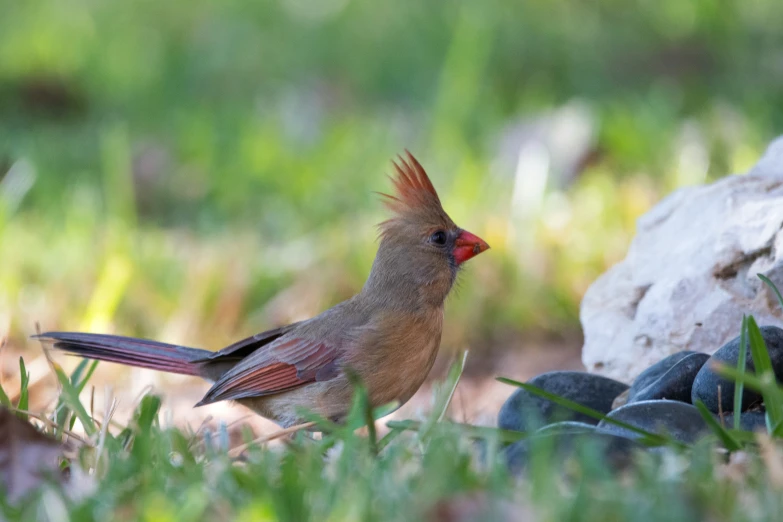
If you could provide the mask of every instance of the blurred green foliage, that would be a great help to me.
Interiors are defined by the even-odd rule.
[[[723,434],[733,446],[720,447],[712,434],[688,446],[657,433],[656,451],[635,451],[621,467],[596,439],[581,439],[572,432],[568,450],[563,439],[456,423],[443,418],[463,368],[458,362],[433,396],[435,406],[423,421],[391,421],[380,438],[374,415],[383,413],[370,407],[365,390],[357,387],[352,408],[342,426],[312,414],[321,435],[316,439],[293,433],[278,447],[251,441],[251,431],[201,425],[197,430],[177,428],[162,420],[160,396],[143,395],[127,425],[113,418],[114,407],[107,402],[104,413],[89,414],[78,393],[91,377],[86,363],[69,376],[58,365],[51,366],[63,388],[55,410],[32,415],[34,424],[56,444],[68,441],[60,466],[68,471],[60,482],[28,479],[9,496],[3,488],[16,476],[12,458],[0,489],[0,512],[6,520],[118,520],[195,521],[220,519],[249,521],[480,520],[594,521],[598,520],[671,521],[711,520],[721,522],[776,520],[783,506],[781,494],[781,446],[772,429],[770,435],[722,428],[712,413],[706,413],[716,435]],[[7,440],[23,451],[26,465],[42,464],[41,441],[25,436],[19,425],[6,421]],[[768,407],[769,395],[783,392],[773,379],[740,371],[732,376],[763,393]],[[529,448],[525,467],[510,473],[507,441],[523,441]],[[745,323],[754,355],[766,351],[751,318]],[[0,414],[7,408],[21,416],[26,415],[0,385]],[[80,443],[74,439],[75,417],[86,434]],[[19,395],[26,395],[28,385],[23,379]],[[781,412],[766,410],[771,420]]]
[[[576,329],[579,299],[590,281],[624,254],[638,216],[673,188],[747,169],[783,124],[783,10],[775,0],[657,0],[577,2],[561,0],[500,0],[449,2],[338,0],[111,2],[36,0],[0,0],[0,272],[0,333],[8,327],[14,339],[30,332],[36,319],[48,328],[86,328],[163,337],[202,346],[227,343],[230,337],[312,313],[356,292],[366,275],[375,249],[373,225],[385,216],[372,191],[389,190],[384,176],[393,155],[408,147],[429,170],[447,209],[460,225],[485,237],[494,248],[470,264],[458,297],[450,302],[446,345],[479,347],[533,327],[555,332]],[[511,200],[515,170],[498,160],[500,144],[513,126],[538,117],[577,99],[594,114],[595,138],[573,184],[550,186],[531,220],[516,222]],[[703,166],[688,172],[694,146]]]

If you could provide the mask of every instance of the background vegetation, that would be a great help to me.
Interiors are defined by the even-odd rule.
[[[458,297],[450,302],[447,346],[512,348],[521,333],[578,331],[578,301],[590,281],[624,255],[636,217],[673,188],[747,169],[783,124],[783,12],[773,0],[732,0],[593,2],[490,0],[486,2],[376,2],[356,0],[109,2],[36,0],[5,2],[0,19],[0,327],[19,348],[37,320],[46,328],[113,331],[213,347],[271,325],[308,315],[352,294],[362,283],[374,253],[375,224],[385,215],[372,191],[388,189],[389,159],[407,147],[425,163],[456,222],[486,238],[494,248],[470,267]],[[549,178],[538,180],[517,158],[538,136],[544,145]]]
[[[0,0],[0,338],[8,336],[0,361],[6,403],[51,415],[45,431],[61,440],[72,427],[90,439],[72,458],[93,472],[93,492],[82,502],[43,492],[45,501],[12,508],[0,497],[0,511],[13,518],[155,520],[302,520],[330,513],[333,520],[392,519],[458,520],[457,516],[518,520],[529,508],[548,520],[763,520],[780,512],[783,460],[772,443],[717,464],[712,448],[693,449],[686,463],[674,457],[647,463],[633,476],[614,476],[593,456],[571,466],[568,480],[555,471],[546,452],[533,464],[532,481],[517,483],[497,461],[497,434],[488,435],[482,461],[462,426],[433,423],[427,431],[401,433],[376,457],[370,437],[345,430],[317,442],[296,438],[285,451],[252,450],[245,463],[231,465],[225,452],[226,429],[211,438],[183,431],[160,417],[155,396],[145,398],[128,421],[104,430],[113,403],[89,396],[84,364],[58,382],[62,394],[36,407],[35,375],[49,372],[37,346],[26,339],[35,327],[113,332],[213,348],[273,325],[306,317],[354,293],[364,281],[375,250],[375,224],[386,216],[373,192],[386,190],[390,158],[408,148],[425,164],[454,220],[488,240],[493,249],[472,262],[448,308],[444,350],[472,349],[472,354],[520,350],[522,340],[540,335],[579,344],[578,302],[591,280],[624,255],[637,217],[674,188],[746,170],[783,126],[783,13],[777,0],[636,0],[632,1],[498,0],[444,2],[347,0],[209,1]],[[34,351],[31,386],[13,353]],[[754,439],[716,430],[716,435],[745,449]],[[763,388],[779,400],[780,389]]]

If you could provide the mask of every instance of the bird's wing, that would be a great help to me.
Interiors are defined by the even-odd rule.
[[[301,324],[301,322],[296,322],[291,324],[268,330],[243,339],[224,348],[195,361],[204,363],[237,361],[245,358],[260,348],[273,342],[288,333]]]
[[[231,400],[269,395],[292,389],[314,381],[325,381],[336,377],[339,369],[337,360],[342,351],[333,343],[298,337],[283,336],[245,358],[219,379],[197,405],[202,405],[224,400]]]

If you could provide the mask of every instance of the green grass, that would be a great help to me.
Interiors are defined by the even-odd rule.
[[[440,520],[450,512],[471,520],[515,520],[533,513],[537,520],[632,520],[636,521],[679,520],[751,521],[775,520],[783,505],[779,492],[783,462],[783,443],[776,420],[781,411],[775,397],[783,391],[766,369],[764,344],[751,316],[742,322],[758,373],[727,367],[719,370],[763,394],[770,422],[768,438],[724,427],[704,410],[716,438],[685,446],[658,434],[642,433],[649,444],[661,446],[664,452],[638,453],[635,466],[618,473],[610,470],[595,449],[585,445],[566,458],[534,436],[532,460],[521,477],[510,474],[503,462],[504,446],[527,435],[454,423],[443,416],[464,368],[464,358],[457,359],[444,382],[435,389],[434,408],[425,422],[390,421],[384,435],[378,435],[376,423],[389,409],[371,410],[361,383],[357,381],[354,405],[343,426],[311,415],[322,435],[314,439],[295,432],[280,446],[249,444],[241,453],[230,447],[225,427],[195,433],[161,426],[158,413],[162,401],[155,395],[144,396],[128,425],[108,428],[106,416],[88,414],[77,396],[95,365],[84,363],[69,377],[54,363],[52,367],[62,387],[60,402],[40,429],[60,441],[70,436],[75,424],[68,419],[78,419],[87,437],[66,465],[85,469],[92,477],[93,489],[78,497],[62,496],[57,487],[42,490],[21,503],[10,505],[0,495],[0,511],[10,520],[27,520],[57,512],[56,520],[215,520]],[[585,413],[583,408],[527,384],[503,381]],[[0,393],[3,403],[18,412],[23,407],[25,380],[18,404],[9,404],[7,391]]]
[[[624,255],[639,216],[671,189],[748,169],[783,123],[783,79],[774,65],[783,49],[778,1],[545,2],[506,0],[458,3],[329,1],[323,11],[303,2],[189,1],[115,3],[39,1],[2,3],[0,26],[0,335],[8,340],[5,350],[27,353],[33,328],[109,331],[210,348],[319,311],[357,291],[368,272],[375,246],[374,224],[386,218],[372,192],[387,190],[388,160],[407,146],[423,161],[454,220],[490,242],[492,250],[472,262],[447,310],[444,350],[469,349],[475,358],[491,347],[509,349],[531,333],[578,333],[578,304],[589,283]],[[713,426],[717,437],[749,460],[726,468],[709,447],[689,448],[683,473],[675,460],[648,457],[631,477],[613,477],[593,454],[563,464],[542,449],[524,481],[510,476],[499,463],[502,446],[525,435],[454,423],[442,417],[460,371],[437,389],[434,412],[424,421],[396,421],[373,435],[320,423],[330,434],[318,441],[298,437],[283,447],[252,449],[243,463],[232,463],[225,449],[225,432],[195,434],[160,425],[157,397],[146,397],[127,426],[111,426],[78,399],[96,366],[84,362],[69,371],[53,366],[61,392],[36,425],[60,441],[76,430],[90,441],[75,458],[95,476],[97,490],[82,502],[64,500],[70,520],[434,520],[450,506],[531,507],[545,520],[765,520],[782,511],[774,453],[758,450],[756,438],[733,427]],[[589,160],[571,185],[548,184],[533,217],[521,218],[512,204],[514,160],[501,162],[498,149],[509,128],[577,99],[595,115],[595,137]],[[771,404],[779,404],[780,390],[768,374],[751,375],[742,366],[721,369],[742,387],[760,390]],[[36,519],[40,504],[11,508],[0,500],[8,519]],[[21,366],[22,392],[15,404],[0,390],[0,403],[25,411],[26,371]],[[751,324],[742,328],[755,362],[760,345]],[[371,413],[358,402],[353,425],[365,425]],[[781,411],[770,412],[770,431],[779,436]]]
[[[161,426],[156,415],[161,401],[150,395],[142,400],[129,426],[102,437],[100,458],[96,448],[83,447],[72,465],[97,467],[97,489],[84,499],[63,501],[69,520],[212,520],[219,518],[242,520],[425,520],[431,512],[449,507],[458,511],[477,509],[487,520],[501,520],[501,512],[531,510],[541,513],[541,520],[687,520],[711,515],[716,520],[767,520],[763,513],[776,513],[782,506],[774,486],[763,479],[764,462],[752,450],[738,480],[741,486],[721,477],[720,457],[708,447],[691,448],[684,454],[686,466],[682,474],[671,474],[672,462],[646,456],[632,475],[616,478],[594,454],[565,463],[545,453],[535,455],[531,474],[523,480],[511,477],[500,462],[500,437],[487,428],[478,437],[485,442],[484,459],[479,456],[470,429],[446,421],[434,423],[430,430],[394,430],[379,442],[346,427],[325,435],[320,441],[297,436],[282,448],[251,448],[242,461],[232,461],[217,432],[211,438]],[[31,519],[42,510],[42,504],[29,499],[21,508],[3,507],[9,520]],[[348,423],[352,427],[363,424],[364,412],[358,407]],[[100,430],[97,421],[91,429]]]

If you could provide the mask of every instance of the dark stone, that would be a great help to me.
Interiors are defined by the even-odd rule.
[[[701,400],[713,413],[733,411],[734,391],[734,382],[721,377],[710,367],[710,363],[714,360],[736,368],[738,362],[740,346],[740,337],[738,336],[719,348],[697,374],[692,389],[692,401]],[[768,350],[774,371],[778,380],[783,380],[783,329],[772,326],[764,326],[760,328]],[[762,402],[761,395],[745,386],[743,391],[742,410],[746,410],[753,405]],[[747,362],[747,369],[751,371],[755,370],[750,350],[748,345]],[[718,392],[719,386],[721,399],[719,409]]]
[[[531,437],[511,444],[504,451],[504,458],[510,470],[514,473],[519,473],[527,467],[532,454],[551,451],[558,465],[577,455],[582,455],[586,452],[593,452],[612,470],[623,470],[632,464],[634,451],[646,449],[645,446],[629,438],[598,430],[592,425],[570,421],[566,421],[547,426],[535,432]]]
[[[609,412],[614,398],[628,388],[626,384],[604,377],[583,372],[569,371],[556,371],[539,375],[528,382],[546,391],[576,402],[605,414]],[[598,421],[589,416],[578,413],[532,394],[521,388],[515,391],[506,401],[501,408],[498,417],[498,426],[503,429],[526,431],[559,421],[572,420],[595,425]]]
[[[676,440],[688,444],[696,442],[701,436],[711,433],[708,426],[697,409],[692,405],[676,401],[662,400],[643,401],[625,405],[609,413],[607,417],[636,427],[652,433],[667,435]],[[625,428],[620,427],[602,420],[598,425],[598,429],[610,433],[635,439],[642,436]]]
[[[691,353],[672,366],[656,380],[652,382],[645,388],[638,390],[636,394],[629,397],[628,404],[641,401],[656,400],[664,399],[690,403],[691,399],[693,382],[697,374],[710,356],[703,353]]]
[[[766,421],[764,412],[756,411],[749,411],[740,414],[740,429],[754,432],[760,430],[766,432],[767,430]],[[734,425],[734,413],[724,414],[724,426],[728,429],[733,429]]]
[[[679,362],[685,358],[699,352],[689,351],[686,350],[672,354],[649,367],[638,375],[632,384],[629,391],[628,402],[631,402],[637,394],[641,392],[660,378]]]

